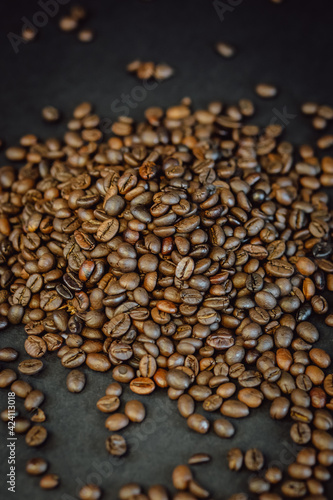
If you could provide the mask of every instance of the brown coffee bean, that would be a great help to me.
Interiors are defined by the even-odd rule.
[[[47,346],[45,341],[41,338],[34,335],[29,335],[25,342],[24,346],[27,353],[29,355],[34,358],[38,358],[42,357],[45,353],[47,349]]]
[[[29,446],[33,447],[37,447],[43,444],[45,441],[47,437],[47,433],[46,429],[42,426],[38,425],[34,425],[27,433],[25,439],[26,444]]]
[[[220,419],[214,420],[213,427],[214,431],[219,437],[224,438],[229,438],[233,436],[235,432],[234,426],[228,420],[221,418]]]
[[[290,435],[293,441],[298,444],[306,444],[310,441],[311,437],[311,430],[308,424],[300,422],[297,422],[291,426],[290,433]]]
[[[120,405],[120,401],[118,397],[116,396],[111,396],[107,395],[102,397],[97,401],[96,405],[99,410],[105,413],[110,413],[114,412],[118,409]]]
[[[210,425],[209,421],[206,418],[199,414],[195,413],[194,413],[188,417],[187,420],[188,427],[196,432],[201,433],[199,434],[204,434],[208,432]]]
[[[96,353],[92,352],[94,353],[88,353],[85,361],[86,361],[87,366],[94,371],[103,372],[104,372],[108,371],[111,367],[111,363],[106,355],[105,355],[101,353]]]
[[[282,484],[281,489],[282,493],[289,498],[290,497],[295,498],[299,498],[305,495],[306,493],[306,488],[305,483],[301,481],[289,480],[287,481],[286,481]]]
[[[270,84],[265,83],[261,83],[256,85],[255,90],[257,94],[258,95],[263,98],[271,98],[276,96],[277,94],[277,88],[274,86]]]
[[[173,471],[172,476],[172,480],[174,487],[178,490],[186,490],[188,487],[189,483],[192,479],[192,475],[191,471],[189,467],[185,465],[178,465]]]
[[[144,406],[140,401],[136,400],[131,400],[126,403],[124,411],[125,415],[129,418],[130,421],[135,422],[142,422],[144,419],[146,415],[145,407]]]
[[[10,369],[5,369],[1,371],[0,372],[0,386],[1,388],[5,388],[9,386],[17,379],[17,375],[15,371]]]
[[[257,471],[262,469],[264,464],[264,459],[263,455],[261,451],[255,448],[246,451],[244,458],[244,462],[247,469],[253,471]]]
[[[81,393],[84,388],[86,381],[86,379],[84,373],[78,370],[73,370],[67,375],[66,382],[67,388],[70,392],[75,393],[79,393],[80,391]]]
[[[21,398],[25,399],[32,390],[32,388],[30,384],[22,380],[16,380],[12,383],[11,387],[11,391],[15,393],[15,395]]]
[[[289,400],[287,398],[283,397],[277,397],[272,403],[270,409],[270,416],[274,419],[275,419],[279,420],[284,418],[288,415],[290,404]]]
[[[122,392],[122,387],[119,383],[115,382],[114,382],[110,384],[109,385],[104,393],[108,396],[121,396]]]
[[[30,459],[29,459],[26,464],[26,472],[30,475],[39,475],[43,474],[47,471],[48,467],[48,464],[46,460],[42,458],[38,457]]]
[[[209,455],[205,453],[196,453],[189,458],[188,463],[190,465],[195,465],[209,462],[211,459],[210,455]]]
[[[16,434],[22,434],[26,433],[31,426],[31,425],[30,421],[25,418],[21,417],[16,417],[15,420],[15,426],[14,430]]]
[[[320,450],[333,450],[333,440],[332,436],[325,431],[317,429],[313,431],[312,436],[312,442],[315,447]]]
[[[249,409],[247,405],[240,401],[229,399],[231,400],[224,401],[221,407],[221,411],[222,415],[233,418],[243,418],[249,415]]]
[[[108,430],[113,431],[118,431],[122,429],[128,425],[129,423],[129,418],[125,415],[121,413],[113,413],[115,414],[109,416],[106,420],[105,422],[105,426]]]
[[[23,361],[19,363],[18,368],[19,372],[26,375],[33,375],[38,373],[42,370],[43,366],[43,362],[41,360],[35,359],[29,359]],[[0,373],[0,377],[1,379],[1,375]]]
[[[32,390],[26,397],[24,402],[24,406],[27,411],[31,411],[34,409],[38,408],[43,402],[45,397],[43,393],[39,390]]]
[[[227,457],[228,463],[228,465],[230,470],[236,470],[236,471],[240,470],[243,464],[243,455],[242,451],[238,448],[233,448],[228,451]]]
[[[0,361],[5,362],[9,362],[14,361],[16,360],[18,356],[18,352],[14,349],[10,347],[6,347],[1,349],[0,350]]]
[[[127,445],[125,439],[121,436],[116,434],[112,434],[114,435],[109,436],[106,441],[106,448],[108,452],[109,453],[114,456],[121,456],[125,454],[127,450]]]
[[[57,488],[60,483],[59,476],[55,474],[46,474],[46,475],[42,477],[39,483],[40,487],[43,489],[49,490],[52,489]]]
[[[194,413],[195,409],[195,404],[194,400],[191,396],[187,394],[182,394],[178,399],[178,410],[181,415],[185,418],[187,418]]]

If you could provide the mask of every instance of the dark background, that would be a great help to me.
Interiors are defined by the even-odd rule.
[[[171,0],[81,1],[89,9],[89,19],[83,24],[96,30],[96,38],[92,44],[81,44],[74,33],[61,33],[57,25],[60,16],[67,13],[72,2],[59,7],[59,13],[40,29],[36,40],[28,44],[20,44],[16,55],[8,38],[8,33],[20,34],[24,16],[30,21],[41,8],[36,1],[10,0],[0,2],[0,54],[1,66],[0,89],[0,138],[7,144],[15,144],[24,133],[34,133],[41,137],[60,136],[65,129],[65,124],[50,125],[43,123],[40,116],[41,107],[49,104],[59,107],[67,119],[77,103],[86,100],[92,101],[101,117],[115,120],[118,114],[110,108],[115,101],[141,83],[125,71],[126,64],[136,58],[168,63],[175,68],[175,76],[148,92],[145,99],[129,110],[131,116],[142,118],[144,108],[154,105],[176,105],[183,96],[191,96],[195,108],[205,107],[210,100],[219,100],[231,104],[243,97],[253,98],[258,111],[252,122],[266,124],[284,111],[295,116],[286,123],[276,122],[286,126],[285,137],[297,144],[315,140],[320,134],[311,129],[310,120],[300,114],[300,104],[306,100],[332,105],[332,24],[333,4],[329,1],[285,0],[280,6],[264,0],[224,1],[228,8],[221,21],[211,1]],[[147,408],[147,418],[144,424],[130,426],[122,433],[129,440],[130,452],[124,459],[109,459],[103,444],[108,434],[104,426],[105,416],[97,411],[95,404],[111,380],[111,373],[99,374],[87,370],[88,381],[86,389],[79,395],[70,394],[65,387],[66,372],[55,355],[46,355],[44,372],[28,381],[47,394],[43,408],[47,414],[48,442],[39,450],[27,449],[22,438],[17,441],[17,486],[15,495],[8,492],[5,483],[7,471],[6,426],[0,422],[1,436],[0,463],[1,498],[68,500],[75,498],[78,485],[101,480],[106,499],[115,499],[118,488],[126,482],[137,481],[146,486],[155,483],[169,485],[173,466],[185,462],[192,453],[201,451],[210,452],[214,459],[211,465],[197,467],[196,476],[211,492],[214,499],[223,500],[233,493],[246,490],[247,472],[231,473],[226,468],[226,452],[235,445],[245,449],[256,445],[265,452],[267,463],[274,462],[284,468],[295,459],[296,450],[289,438],[290,421],[275,422],[267,417],[268,404],[253,412],[247,420],[234,422],[238,432],[232,440],[221,440],[211,433],[202,437],[190,431],[176,409],[176,403],[170,401],[162,391],[157,391],[150,397],[142,398]],[[40,491],[37,478],[27,477],[24,471],[25,460],[34,456],[44,456],[51,462],[50,472],[60,473],[61,487],[49,493]],[[16,346],[22,354],[19,360],[24,359],[23,348],[25,333],[22,326],[1,332],[0,346]],[[275,83],[279,88],[279,96],[273,100],[260,100],[253,92],[254,85],[261,81]],[[238,52],[235,58],[227,61],[215,53],[213,44],[221,39],[237,46]],[[325,347],[332,354],[332,333],[320,320],[322,339],[318,344]],[[7,407],[6,389],[0,392],[1,410]],[[133,397],[126,388],[123,401]],[[1,165],[8,163],[1,154]]]

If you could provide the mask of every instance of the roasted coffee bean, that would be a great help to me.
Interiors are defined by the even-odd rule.
[[[233,425],[228,420],[221,418],[220,419],[214,420],[213,427],[214,431],[219,437],[224,438],[229,438],[233,436],[235,432],[235,429]]]
[[[79,498],[82,500],[98,500],[102,497],[102,492],[99,486],[95,484],[87,484],[82,487],[79,492]]]
[[[1,349],[0,350],[0,361],[5,362],[9,362],[14,361],[16,360],[18,356],[18,352],[14,349],[10,347],[6,347]]]
[[[59,476],[55,474],[46,474],[46,475],[42,477],[39,483],[40,487],[43,489],[49,490],[52,489],[57,488],[60,483]]]
[[[270,409],[270,415],[273,419],[277,419],[279,420],[284,418],[288,415],[290,404],[289,400],[287,398],[283,397],[277,397],[272,403]]]
[[[293,441],[298,444],[306,444],[310,441],[311,437],[311,430],[308,424],[302,422],[298,422],[294,424],[293,424],[290,430],[290,435]]]
[[[261,451],[255,448],[246,451],[244,458],[244,462],[247,469],[253,471],[257,471],[261,470],[264,464],[264,459],[263,455]]]
[[[25,342],[24,346],[27,353],[29,355],[34,358],[38,358],[42,357],[45,353],[47,349],[47,346],[45,341],[41,338],[34,335],[29,335]]]
[[[36,408],[37,408],[43,403],[44,399],[44,394],[39,390],[32,390],[26,397],[24,402],[24,406],[27,411],[30,411]]]
[[[105,426],[108,430],[113,431],[118,431],[122,429],[128,425],[129,423],[129,418],[125,415],[121,413],[113,413],[115,414],[109,416],[106,420],[105,422]]]
[[[95,371],[104,372],[108,371],[111,367],[111,363],[107,356],[101,353],[97,353],[93,352],[92,353],[88,353],[85,361],[86,361],[87,366],[91,369]]]
[[[125,414],[131,422],[141,422],[145,419],[146,413],[144,405],[139,401],[137,400],[131,400],[126,403],[124,411]]]
[[[21,380],[15,380],[11,385],[11,391],[15,393],[15,395],[21,398],[25,399],[32,390],[32,388],[30,384],[25,381]]]
[[[27,419],[22,417],[16,417],[15,420],[15,426],[14,430],[16,434],[22,434],[26,433],[31,426],[31,422]]]
[[[208,462],[212,459],[211,458],[208,454],[204,453],[196,453],[189,458],[188,463],[190,465],[195,465]]]
[[[175,369],[174,370],[170,370],[167,374],[166,380],[169,386],[175,389],[179,389],[182,390],[186,389],[190,386],[191,380],[189,376],[185,372]]]
[[[300,481],[292,480],[288,480],[283,483],[281,487],[281,490],[284,495],[288,497],[297,498],[303,497],[306,493],[306,486],[304,482]]]
[[[1,371],[0,372],[0,387],[3,388],[10,386],[17,378],[17,375],[15,371],[10,369],[5,369]]]
[[[256,85],[255,90],[258,95],[263,98],[271,98],[276,96],[277,94],[277,88],[274,86],[270,84],[265,83],[261,83]]]
[[[19,372],[26,375],[33,375],[39,373],[43,368],[43,363],[41,360],[35,359],[29,359],[23,361],[19,363],[18,368]]]
[[[47,432],[46,430],[43,426],[37,425],[31,428],[27,433],[25,439],[26,444],[29,446],[33,447],[37,447],[43,444],[45,441],[47,437]]]
[[[109,396],[121,396],[122,392],[122,387],[119,383],[115,382],[112,382],[107,388],[105,392],[106,395]]]
[[[125,439],[121,436],[116,434],[112,434],[114,435],[109,436],[106,441],[106,448],[108,452],[109,453],[114,456],[121,456],[125,454],[127,450],[127,445]]]
[[[208,432],[210,425],[209,421],[206,418],[199,414],[195,413],[192,413],[187,419],[187,423],[189,428],[201,434],[204,434]]]
[[[61,361],[61,362],[64,367],[72,369],[80,366],[85,362],[86,356],[85,352],[78,348],[73,348],[75,349],[70,349],[62,356]]]
[[[34,476],[43,474],[47,471],[48,467],[48,464],[46,460],[42,458],[38,457],[30,459],[29,459],[26,464],[26,468],[25,469],[28,474]]]
[[[194,400],[191,396],[187,394],[184,394],[179,397],[178,402],[178,410],[181,415],[185,418],[187,418],[194,413],[195,409],[195,404]]]
[[[86,381],[86,379],[84,373],[78,370],[73,370],[67,375],[66,382],[67,388],[70,392],[77,393],[81,392],[84,388]]]
[[[114,412],[118,409],[120,405],[120,401],[118,397],[119,396],[106,395],[99,399],[96,404],[97,408],[101,411],[105,413],[110,413]]]
[[[233,448],[228,451],[227,457],[228,463],[228,465],[230,470],[236,470],[236,471],[240,470],[243,464],[243,455],[242,451],[238,448]]]
[[[233,418],[243,418],[249,415],[249,409],[247,405],[240,401],[229,399],[231,400],[224,401],[221,407],[221,413],[225,416]]]

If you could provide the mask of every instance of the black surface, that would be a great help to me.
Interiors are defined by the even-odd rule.
[[[16,143],[23,134],[31,132],[43,137],[61,135],[65,124],[45,125],[40,118],[40,110],[44,105],[51,104],[59,107],[67,119],[74,106],[84,100],[92,101],[101,117],[116,120],[115,101],[142,84],[125,71],[126,64],[137,57],[143,60],[165,61],[175,68],[177,75],[148,92],[144,100],[128,111],[130,115],[140,119],[147,106],[176,104],[183,96],[191,96],[195,107],[203,107],[212,99],[232,103],[243,97],[251,97],[259,108],[254,123],[266,124],[285,110],[294,116],[286,126],[285,137],[299,145],[319,136],[311,130],[308,119],[302,117],[298,107],[305,99],[331,104],[332,74],[332,23],[333,4],[328,1],[305,2],[301,0],[287,0],[281,5],[275,5],[267,0],[240,1],[233,11],[228,10],[222,23],[211,1],[170,0],[166,1],[81,1],[89,8],[90,16],[86,23],[97,31],[93,44],[79,44],[74,34],[61,33],[57,26],[58,17],[67,12],[70,4],[59,7],[59,14],[40,29],[37,40],[30,44],[21,44],[16,55],[8,39],[8,32],[20,34],[23,15],[31,20],[40,7],[36,1],[12,0],[0,3],[0,39],[1,67],[0,90],[0,137],[9,144]],[[102,480],[106,499],[114,499],[119,486],[128,481],[138,481],[144,485],[155,483],[170,484],[171,471],[175,465],[186,461],[193,452],[203,451],[210,452],[214,459],[212,464],[197,467],[196,475],[217,500],[224,500],[233,492],[245,490],[248,472],[232,473],[226,469],[226,451],[235,445],[245,449],[255,445],[264,450],[268,463],[274,461],[284,468],[295,458],[295,447],[288,438],[290,421],[274,422],[267,416],[267,405],[251,413],[250,419],[236,422],[237,433],[232,440],[222,440],[213,435],[199,436],[188,430],[185,422],[177,412],[175,403],[168,400],[161,390],[143,399],[147,407],[148,416],[144,424],[131,426],[123,432],[130,445],[129,455],[123,459],[109,459],[103,444],[108,433],[104,427],[105,417],[96,410],[95,403],[111,380],[111,374],[98,374],[87,371],[88,385],[81,395],[70,395],[65,387],[66,372],[56,356],[45,356],[45,370],[37,377],[31,377],[32,384],[46,392],[45,410],[50,438],[39,451],[27,449],[22,438],[17,441],[17,486],[15,495],[7,491],[4,483],[7,472],[5,438],[5,425],[0,423],[1,498],[68,500],[74,497],[78,484]],[[25,476],[24,464],[28,457],[43,455],[51,462],[50,471],[60,473],[62,486],[57,490],[48,493],[39,491],[38,480]],[[259,80],[278,84],[280,91],[276,100],[262,101],[254,95],[253,87]],[[17,345],[23,354],[24,328],[16,327],[1,333],[0,346]],[[239,47],[238,55],[232,60],[224,60],[214,52],[213,45],[217,40],[225,40]],[[331,331],[320,322],[322,339],[317,345],[324,345],[332,355]],[[1,409],[6,407],[6,390],[1,390]],[[124,401],[133,396],[126,389]],[[225,0],[230,7],[238,2]],[[2,155],[1,164],[8,163]]]

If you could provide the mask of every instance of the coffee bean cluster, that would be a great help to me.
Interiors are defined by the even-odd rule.
[[[86,20],[87,16],[87,11],[83,6],[79,5],[73,5],[70,9],[68,14],[61,17],[59,21],[59,27],[61,31],[68,32],[72,32],[77,31],[77,36],[78,40],[84,43],[91,42],[94,37],[94,33],[92,29],[86,27],[82,27],[82,23]]]
[[[14,423],[13,429],[16,435],[25,434],[25,442],[27,446],[34,448],[38,448],[46,442],[48,435],[47,429],[42,425],[46,420],[46,416],[41,407],[45,398],[44,392],[33,388],[30,383],[18,378],[16,371],[6,368],[0,372],[0,387],[8,390],[24,401],[24,410],[27,416],[20,416],[19,411],[16,410],[13,422],[12,416],[7,409],[2,411],[0,415],[1,420],[6,423],[10,421]],[[44,458],[36,457],[29,460],[26,465],[26,473],[33,476],[42,476],[39,484],[42,489],[52,489],[57,487],[60,481],[58,475],[51,473],[45,474],[50,466]],[[0,351],[0,360],[4,362],[16,361],[19,353],[12,348],[2,348]]]
[[[136,400],[126,404],[124,413],[119,413],[119,383],[126,383],[134,394],[148,395],[157,388],[165,388],[192,430],[203,435],[211,430],[220,438],[231,438],[237,430],[235,423],[268,400],[272,419],[291,418],[290,438],[314,457],[313,465],[298,462],[287,470],[291,479],[282,485],[282,494],[287,497],[322,496],[333,459],[332,417],[333,401],[333,374],[329,372],[331,356],[317,345],[319,331],[311,319],[312,313],[326,316],[326,325],[333,325],[325,290],[333,291],[332,220],[328,195],[320,187],[333,185],[332,157],[319,158],[309,144],[297,148],[281,139],[282,127],[272,124],[261,130],[258,126],[244,122],[255,113],[253,102],[242,98],[237,105],[226,106],[216,100],[205,109],[192,111],[190,99],[186,98],[178,105],[164,110],[158,107],[146,109],[144,122],[137,124],[129,117],[121,117],[112,125],[113,136],[104,142],[99,119],[87,101],[76,107],[62,141],[51,137],[43,142],[31,133],[21,138],[20,144],[5,150],[9,165],[0,168],[0,330],[11,324],[23,324],[26,332],[25,349],[28,356],[17,367],[22,376],[40,373],[46,352],[55,352],[64,368],[70,369],[66,383],[70,392],[82,392],[86,377],[77,369],[84,365],[97,372],[112,371],[114,384],[97,403],[98,409],[109,414],[105,428],[117,433],[128,424],[144,418],[145,410]],[[120,456],[127,452],[126,440],[119,434],[111,434],[106,443],[107,452]],[[27,442],[41,444],[48,437],[44,427],[25,424]],[[6,368],[0,374],[0,386],[6,387],[15,382],[17,374]],[[10,347],[1,350],[1,361],[14,361],[18,354]],[[58,483],[53,474],[44,480],[46,486]],[[254,481],[249,490],[260,489],[263,484]],[[44,397],[33,391],[39,407]],[[274,498],[263,491],[261,500]],[[19,170],[10,165],[15,162],[23,163]]]
[[[174,69],[166,63],[160,63],[156,64],[151,61],[143,62],[139,60],[134,60],[127,65],[127,71],[131,73],[135,74],[138,79],[143,80],[156,79],[154,80],[161,81],[170,78],[174,73]]]

